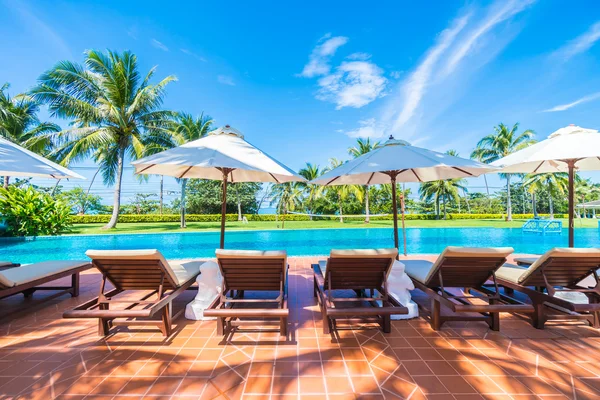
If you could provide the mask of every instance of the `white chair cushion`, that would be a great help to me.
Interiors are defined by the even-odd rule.
[[[426,283],[435,267],[435,263],[425,260],[401,260],[405,267],[405,271],[408,276],[424,284]]]
[[[200,270],[200,266],[205,263],[202,261],[192,261],[180,260],[182,261],[174,260],[168,261],[168,265],[176,278],[176,281],[179,287],[197,275]]]
[[[71,261],[73,260],[55,260],[25,265],[18,267],[0,271],[0,284],[6,287],[13,287],[25,284],[39,279],[44,278],[82,266],[89,263],[89,261],[81,260]]]
[[[506,281],[518,284],[521,276],[527,271],[527,268],[507,263],[498,269],[495,274],[498,279],[506,280]]]
[[[564,258],[572,256],[575,257],[600,257],[600,249],[596,248],[553,248],[544,254],[540,257],[532,264],[529,267],[525,272],[519,279],[520,284],[524,282],[544,263],[550,258],[555,257],[564,257]]]

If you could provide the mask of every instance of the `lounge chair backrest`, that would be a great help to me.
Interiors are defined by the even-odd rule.
[[[173,289],[179,287],[177,276],[161,253],[155,249],[148,250],[87,250],[86,255],[92,259],[92,264],[101,272],[106,275],[107,279],[117,288],[123,290],[156,290],[163,281],[163,289]]]
[[[567,286],[576,284],[594,271],[600,268],[600,249],[596,248],[554,248],[547,252],[534,262],[518,279],[519,283],[528,286],[545,286],[544,274],[550,285],[555,286]]]
[[[286,285],[287,267],[287,253],[284,251],[262,251],[240,250],[227,250],[219,249],[215,251],[217,259],[224,281],[225,290],[269,291],[279,291]]]
[[[355,289],[369,289],[382,288],[389,275],[392,266],[398,254],[398,250],[394,248],[390,249],[331,250],[330,256],[327,262],[327,266],[325,274],[324,288],[333,290],[344,289],[354,290]]]
[[[506,261],[506,257],[515,251],[509,247],[487,248],[461,247],[448,246],[440,255],[430,270],[425,280],[425,284],[430,287],[438,287],[442,285],[445,287],[478,287],[485,283],[499,267],[503,265]],[[442,282],[440,282],[439,275],[440,268],[442,272]]]

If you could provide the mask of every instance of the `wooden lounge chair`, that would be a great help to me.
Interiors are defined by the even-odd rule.
[[[496,274],[498,285],[505,287],[503,300],[514,303],[518,300],[513,295],[514,291],[526,294],[533,304],[534,310],[532,317],[532,325],[541,330],[547,320],[583,319],[596,328],[600,328],[600,283],[597,271],[600,267],[600,249],[594,248],[554,248],[538,258],[517,258],[515,261],[522,266],[506,264],[499,269]],[[582,304],[555,297],[555,294],[562,292],[578,292],[586,295],[589,302]]]
[[[19,293],[23,293],[25,297],[31,297],[35,291],[41,290],[62,291],[69,294],[73,297],[79,296],[79,273],[92,267],[91,263],[88,261],[55,260],[57,261],[47,261],[21,266],[5,267],[0,272],[0,299]],[[39,286],[67,276],[71,276],[71,286]]]
[[[102,279],[99,296],[73,309],[63,313],[63,318],[99,318],[99,335],[106,336],[113,325],[157,325],[165,336],[170,336],[172,328],[172,322],[185,310],[181,310],[173,316],[172,301],[195,283],[196,278],[199,274],[201,261],[167,262],[158,250],[125,250],[121,251],[99,250],[90,250],[85,254],[92,259],[92,265],[102,273]],[[107,281],[115,288],[105,293]],[[161,316],[160,320],[152,319],[157,313]],[[124,317],[125,321],[115,321]],[[138,298],[132,295],[137,292]]]
[[[365,249],[363,250],[332,250],[323,271],[320,264],[313,264],[314,278],[314,295],[317,299],[321,309],[323,320],[323,333],[330,333],[331,329],[335,329],[337,321],[354,322],[374,322],[379,324],[385,333],[389,333],[391,329],[391,314],[407,314],[408,310],[388,294],[387,280],[398,253],[397,249]],[[349,297],[348,293],[355,292],[356,296]],[[334,292],[342,289],[347,292]]]
[[[1,270],[17,267],[18,267],[22,264],[16,263],[14,263],[10,261],[0,261],[0,271],[3,271]]]
[[[235,326],[279,325],[280,336],[287,336],[287,325],[289,314],[287,299],[287,278],[288,274],[287,255],[286,251],[265,251],[229,250],[217,249],[216,256],[223,279],[223,285],[221,293],[204,313],[204,316],[217,317],[217,332],[219,336],[228,332]],[[272,292],[277,297],[269,296],[264,292]],[[245,292],[257,292],[247,297]]]
[[[492,330],[499,330],[499,312],[532,312],[532,306],[523,304],[503,304],[500,300],[500,295],[496,281],[496,270],[506,262],[506,257],[514,251],[512,248],[483,248],[447,247],[434,263],[423,260],[403,260],[406,272],[412,280],[416,288],[420,289],[431,298],[431,310],[426,310],[429,314],[431,327],[435,330],[439,330],[445,321],[485,321]],[[450,309],[455,314],[448,316],[441,316],[441,308],[442,304]],[[494,282],[493,291],[483,286],[490,278]],[[456,291],[450,292],[448,288],[462,288],[462,291]]]

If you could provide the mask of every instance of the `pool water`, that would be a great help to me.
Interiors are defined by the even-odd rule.
[[[0,259],[23,263],[29,263],[51,259],[85,259],[85,251],[89,249],[158,249],[169,259],[205,257],[213,257],[215,249],[219,243],[219,232],[191,232],[180,233],[113,235],[99,235],[40,237],[33,239],[0,239]],[[225,247],[231,249],[285,250],[292,256],[328,254],[332,249],[393,247],[393,230],[388,228],[352,229],[274,230],[230,231],[226,232]],[[567,247],[568,234],[566,229],[560,234],[542,236],[536,234],[524,233],[518,228],[407,228],[407,245],[409,254],[424,254],[439,253],[447,246],[472,246],[476,247],[491,246],[509,246],[514,248],[516,253],[529,253],[540,254],[553,247]],[[600,230],[589,228],[575,229],[575,246],[580,247],[600,247]],[[400,245],[402,248],[402,237],[400,232]]]

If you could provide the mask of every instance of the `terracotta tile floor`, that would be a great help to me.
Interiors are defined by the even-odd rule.
[[[290,280],[291,334],[287,340],[280,339],[276,332],[237,332],[226,341],[215,335],[215,323],[179,320],[176,332],[166,340],[154,329],[132,330],[122,329],[106,340],[97,338],[97,324],[90,320],[63,320],[61,312],[97,294],[100,276],[94,272],[83,274],[81,296],[75,299],[38,292],[28,301],[19,295],[0,301],[0,398],[45,399],[177,399],[181,398],[198,399],[366,399],[399,398],[422,399],[596,399],[600,394],[600,333],[576,322],[566,325],[551,324],[543,331],[533,329],[526,320],[511,316],[502,316],[501,332],[491,332],[484,323],[449,323],[439,332],[432,331],[425,320],[394,321],[392,334],[384,334],[371,327],[353,330],[341,330],[334,336],[324,336],[312,292],[312,279],[309,265],[317,258],[290,258]],[[181,297],[181,305],[190,301],[193,295],[192,291]],[[413,296],[418,302],[427,300],[416,291]]]

